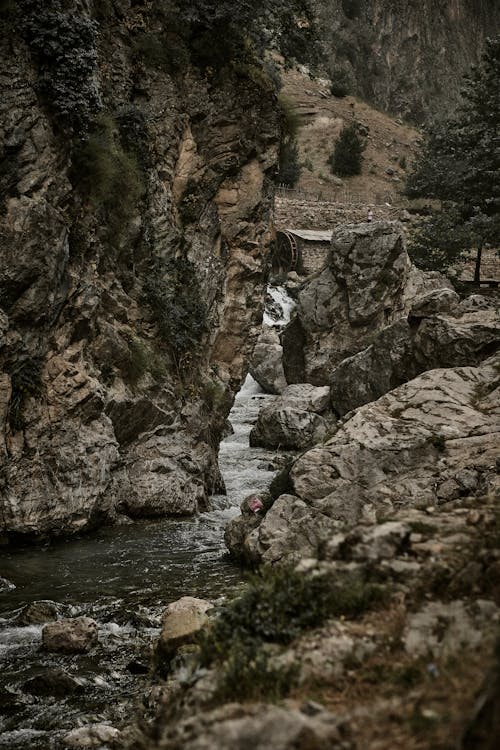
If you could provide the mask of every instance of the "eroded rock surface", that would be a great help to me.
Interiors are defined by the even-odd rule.
[[[88,650],[97,643],[98,637],[98,629],[97,624],[92,618],[86,617],[78,617],[78,618],[58,620],[45,626],[42,631],[42,638],[43,646],[47,651],[67,653],[80,653]]]
[[[268,220],[271,204],[271,173],[277,158],[279,127],[274,94],[229,67],[212,81],[186,57],[182,73],[154,65],[137,51],[137,37],[156,39],[158,24],[156,8],[128,3],[108,4],[102,12],[95,4],[77,3],[70,12],[63,6],[58,14],[41,5],[36,24],[58,38],[57,23],[63,35],[75,25],[75,57],[56,64],[61,83],[68,77],[65,66],[82,54],[91,69],[71,107],[71,116],[85,118],[81,133],[70,127],[49,96],[39,101],[39,76],[55,63],[50,54],[40,61],[27,24],[17,24],[15,7],[1,10],[6,30],[0,41],[0,58],[8,80],[1,106],[0,148],[7,167],[1,178],[3,205],[0,220],[0,529],[6,539],[67,535],[113,520],[117,513],[148,516],[192,514],[207,506],[209,494],[222,486],[216,462],[217,445],[232,398],[242,379],[260,324],[269,233]],[[178,348],[163,293],[181,266],[188,271],[175,295],[185,297],[184,321],[192,313],[191,300],[203,305],[202,335],[197,344],[187,323],[188,346]],[[106,118],[97,112],[106,101]],[[77,35],[87,29],[85,44]],[[90,105],[80,99],[92,93]]]
[[[337,528],[354,525],[363,520],[382,520],[399,508],[424,508],[441,504],[468,495],[486,492],[495,470],[498,451],[500,400],[498,396],[498,355],[475,367],[430,370],[375,401],[360,408],[342,424],[332,438],[306,452],[293,463],[290,473],[293,494],[280,497],[267,513],[259,527],[250,529],[243,544],[249,558],[273,561],[311,556],[313,548],[329,541]],[[235,554],[242,557],[241,544]]]
[[[446,288],[451,286],[440,274],[426,274],[414,268],[408,258],[403,226],[399,222],[382,221],[338,227],[333,234],[329,261],[324,270],[307,281],[299,292],[296,316],[282,334],[284,372],[288,383],[308,382],[317,385],[326,385],[334,368],[343,360],[366,348],[377,333],[389,325],[405,317],[416,300],[437,288]]]
[[[324,438],[335,422],[330,407],[330,390],[326,387],[315,387],[306,383],[288,386],[283,393],[260,411],[255,425],[250,434],[250,445],[274,448],[291,449],[297,450],[309,447]]]

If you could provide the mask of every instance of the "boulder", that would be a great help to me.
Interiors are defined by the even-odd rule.
[[[161,747],[181,747],[185,750],[258,750],[296,750],[297,748],[323,750],[339,747],[349,750],[353,747],[346,738],[346,727],[341,727],[338,717],[319,706],[312,717],[298,710],[265,704],[242,705],[237,703],[230,703],[209,712],[204,712],[169,725],[162,732]]]
[[[83,687],[81,683],[62,669],[58,668],[48,668],[26,681],[23,687],[24,691],[37,696],[50,696],[63,698],[70,694],[82,691]]]
[[[281,395],[260,411],[255,425],[250,434],[250,446],[257,446],[297,450],[305,448],[324,438],[332,428],[335,422],[332,412],[329,408],[330,392],[328,387],[315,387],[308,384],[295,384],[287,387]]]
[[[48,651],[54,652],[71,653],[82,653],[87,651],[98,642],[98,630],[97,623],[92,619],[88,617],[79,617],[77,618],[60,620],[45,626],[42,631],[42,640],[44,648]]]
[[[252,376],[266,393],[279,394],[285,389],[287,384],[284,373],[282,361],[283,350],[281,345],[279,333],[275,328],[264,325],[260,334],[253,352],[249,370]]]
[[[207,611],[214,606],[208,601],[190,596],[185,596],[167,606],[162,618],[162,627],[158,644],[158,651],[160,656],[169,660],[174,654],[178,647],[188,643],[192,643],[196,636],[208,621]]]
[[[328,384],[333,370],[345,359],[354,355],[371,344],[374,336],[385,327],[405,317],[417,300],[436,290],[436,294],[427,300],[428,308],[451,310],[457,301],[448,281],[435,272],[427,274],[413,267],[407,254],[404,228],[399,222],[381,221],[377,222],[341,226],[334,230],[328,265],[318,274],[307,281],[299,291],[296,316],[282,334],[284,372],[288,383],[308,382],[318,386]]]
[[[35,624],[41,624],[53,621],[57,619],[58,615],[57,605],[54,602],[47,600],[33,602],[25,606],[16,618],[16,623],[23,626]]]
[[[439,367],[455,367],[477,364],[500,345],[500,322],[494,310],[467,313],[458,318],[441,315],[423,316],[429,304],[420,306],[418,316],[413,316],[413,310],[408,320],[402,319],[383,329],[377,334],[371,345],[361,352],[345,360],[333,371],[330,382],[333,409],[340,416],[370,401],[375,400],[397,386],[415,377],[422,372]],[[440,295],[427,295],[424,301],[436,300]],[[447,297],[446,290],[440,290],[442,296]]]
[[[105,745],[114,747],[118,745],[121,734],[119,730],[109,725],[100,723],[102,724],[94,724],[74,729],[63,737],[63,743],[64,747],[71,748],[99,748]]]

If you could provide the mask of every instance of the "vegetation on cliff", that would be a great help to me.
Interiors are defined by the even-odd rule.
[[[408,177],[407,190],[410,197],[430,197],[443,201],[442,214],[435,216],[425,223],[409,248],[416,262],[424,267],[445,268],[463,251],[477,247],[475,281],[480,279],[481,251],[485,243],[497,243],[500,230],[500,137],[498,126],[500,119],[500,36],[488,40],[481,64],[465,78],[462,104],[454,116],[429,128],[412,174]]]

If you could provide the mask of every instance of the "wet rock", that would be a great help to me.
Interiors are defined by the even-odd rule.
[[[207,611],[214,606],[208,601],[192,597],[186,596],[168,605],[163,615],[162,622],[162,628],[158,643],[158,651],[161,658],[170,659],[178,647],[191,642],[208,621]]]
[[[51,601],[45,600],[33,602],[25,606],[16,618],[16,622],[20,625],[42,624],[56,620],[58,616],[58,612],[57,605]]]
[[[15,584],[10,581],[7,579],[0,577],[0,592],[3,592],[2,593],[14,590],[16,588]]]
[[[94,724],[78,728],[73,730],[64,736],[63,741],[64,747],[71,748],[98,748],[104,745],[114,747],[118,747],[121,734],[119,730],[106,724]]]
[[[81,683],[62,669],[56,668],[51,669],[46,669],[42,672],[26,681],[23,687],[24,691],[36,696],[50,696],[62,698],[70,694],[83,691],[83,687]]]
[[[79,618],[61,620],[45,626],[42,631],[42,642],[45,649],[52,652],[73,653],[80,653],[88,651],[91,647],[97,643],[98,637],[98,629],[97,624],[93,619],[86,617],[77,617]]]
[[[274,327],[263,326],[262,331],[257,341],[252,357],[249,370],[252,376],[266,393],[279,394],[286,388],[287,384],[283,368],[282,359],[283,350],[281,345],[279,333]]]
[[[328,387],[315,387],[308,384],[301,384],[288,386],[281,395],[260,411],[255,425],[250,434],[250,445],[274,448],[293,449],[299,449],[307,447],[322,439],[333,426],[335,422],[333,415],[329,409],[329,397],[330,393]]]

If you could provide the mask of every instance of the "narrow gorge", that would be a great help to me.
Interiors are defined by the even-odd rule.
[[[499,255],[500,183],[493,122],[499,116],[500,14],[494,0],[414,3],[322,0],[192,0],[5,0],[0,3],[0,661],[0,749],[5,750],[156,750],[495,750],[500,737],[500,526]],[[480,124],[470,147],[489,151],[488,168],[465,177],[489,191],[483,203],[472,195],[464,249],[454,254],[452,234],[436,237],[450,262],[427,266],[413,248],[448,201],[412,197],[409,187],[430,120],[456,107],[464,72],[476,63]],[[335,153],[346,129],[360,143],[359,169],[351,174],[335,167]],[[478,230],[483,261],[482,278],[473,270]]]

